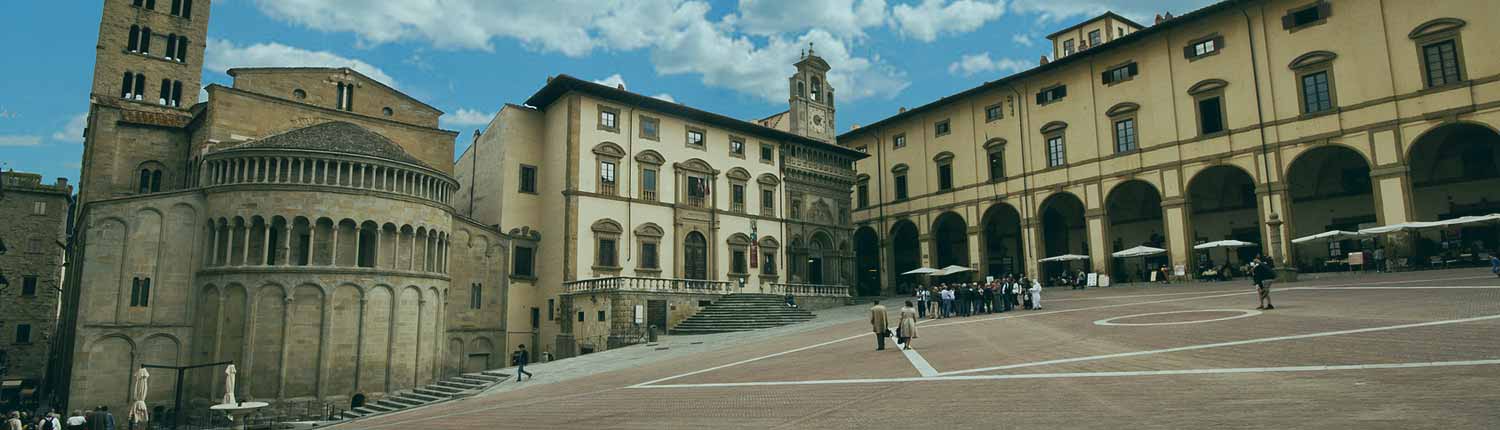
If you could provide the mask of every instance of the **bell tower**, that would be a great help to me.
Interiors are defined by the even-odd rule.
[[[796,71],[789,79],[789,111],[791,118],[790,132],[832,144],[835,139],[835,122],[834,89],[829,83],[826,76],[831,67],[822,58],[816,55],[811,43],[795,65]]]
[[[92,93],[101,97],[111,97],[172,108],[187,109],[197,102],[211,0],[106,0],[99,29]]]

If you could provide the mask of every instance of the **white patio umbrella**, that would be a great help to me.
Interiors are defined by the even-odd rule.
[[[1112,256],[1116,258],[1121,258],[1142,257],[1164,253],[1167,251],[1163,249],[1142,245],[1139,246],[1113,253]]]
[[[1382,234],[1408,230],[1416,230],[1441,227],[1448,225],[1441,221],[1425,222],[1417,221],[1409,222],[1388,225],[1368,228],[1359,230],[1358,233],[1368,235]]]
[[[1258,247],[1259,245],[1255,243],[1241,241],[1232,239],[1230,240],[1223,240],[1205,243],[1194,246],[1194,249],[1198,249],[1203,250],[1217,248],[1224,248],[1226,251],[1226,257],[1225,262],[1227,263],[1229,259],[1229,250],[1231,249],[1245,247]]]
[[[925,267],[915,269],[902,273],[902,275],[927,275],[937,273],[941,270]]]
[[[951,265],[941,269],[938,273],[934,273],[934,275],[939,276],[945,276],[960,273],[972,271],[974,270],[970,268],[965,266]]]
[[[236,366],[230,363],[225,370],[225,392],[222,398],[222,404],[233,404],[237,403],[234,392],[235,392],[235,383],[237,371]]]
[[[1090,259],[1090,257],[1086,255],[1068,254],[1054,256],[1037,260],[1040,262],[1064,262]]]
[[[150,420],[149,413],[145,400],[148,390],[149,372],[144,368],[140,368],[136,374],[135,389],[132,393],[133,402],[129,411],[128,419],[133,423],[142,423]]]
[[[1334,230],[1298,238],[1292,240],[1292,244],[1300,244],[1318,241],[1330,241],[1357,238],[1364,235],[1358,232],[1353,232],[1338,230]]]

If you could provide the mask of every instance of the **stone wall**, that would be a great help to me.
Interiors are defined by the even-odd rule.
[[[65,228],[71,190],[64,179],[53,185],[42,185],[38,174],[3,172],[0,176],[6,193],[0,199],[0,219],[6,220],[0,228],[0,238],[9,250],[0,257],[0,272],[10,284],[0,291],[0,355],[9,368],[3,379],[24,379],[36,383],[43,377],[49,357],[49,343],[56,325],[61,294],[60,275],[65,252],[58,244],[66,240]],[[30,340],[21,343],[17,337],[20,326],[25,326]]]

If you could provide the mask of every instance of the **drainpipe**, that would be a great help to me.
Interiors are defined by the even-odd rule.
[[[1254,30],[1247,10],[1242,8],[1241,13],[1245,20],[1250,49],[1249,54],[1252,65],[1252,73],[1256,103],[1256,111],[1258,119],[1258,132],[1261,145],[1263,173],[1266,183],[1267,196],[1269,197],[1271,192],[1270,181],[1271,177],[1269,165],[1271,161],[1269,154],[1269,147],[1265,133],[1265,125],[1262,102],[1262,95],[1258,73],[1259,69],[1255,51],[1255,45]],[[1269,229],[1270,245],[1272,258],[1278,262],[1280,267],[1285,268],[1287,261],[1286,255],[1281,250],[1281,229],[1282,222],[1273,205],[1268,205],[1269,215],[1270,220],[1266,223]]]

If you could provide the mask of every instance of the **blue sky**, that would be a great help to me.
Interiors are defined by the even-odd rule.
[[[810,43],[834,68],[829,79],[838,91],[838,131],[891,116],[902,106],[912,107],[1036,65],[1039,56],[1051,52],[1044,35],[1110,9],[1149,26],[1154,14],[1169,11],[1179,15],[1212,2],[1208,0],[601,0],[218,0],[213,3],[203,83],[230,84],[225,68],[248,66],[351,66],[447,112],[441,126],[464,133],[483,125],[503,103],[519,103],[543,85],[547,76],[562,73],[596,81],[624,82],[629,90],[744,119],[758,118],[786,109],[786,79],[800,50]],[[60,176],[76,181],[82,150],[81,129],[87,103],[101,8],[99,0],[19,2],[8,7],[10,19],[0,30],[0,40],[27,42],[10,44],[0,93],[0,161],[4,168],[42,173],[48,181]],[[460,137],[457,152],[468,143]]]

